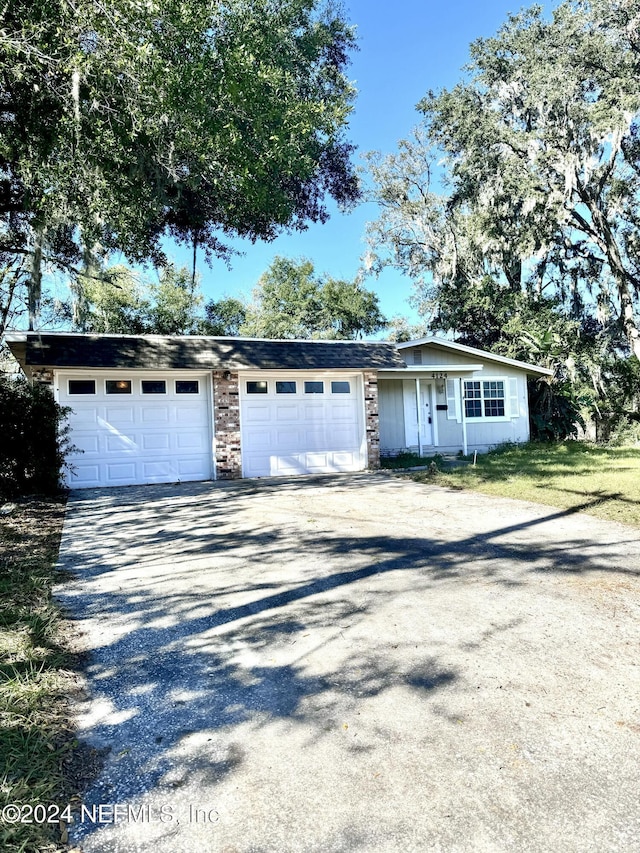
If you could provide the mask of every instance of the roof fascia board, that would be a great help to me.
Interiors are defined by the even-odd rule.
[[[472,372],[473,371],[482,371],[484,368],[482,364],[435,364],[431,365],[408,365],[404,368],[381,368],[378,373],[398,373],[405,374],[409,372],[416,373]]]

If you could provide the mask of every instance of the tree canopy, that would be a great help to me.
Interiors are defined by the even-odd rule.
[[[126,266],[119,265],[108,268],[100,276],[84,275],[80,279],[79,296],[74,305],[73,327],[77,331],[92,333],[178,335],[203,334],[204,314],[202,308],[203,298],[198,279],[193,279],[190,270],[169,264],[158,271],[158,279],[149,281]]]
[[[312,263],[305,259],[298,260],[276,257],[254,288],[252,302],[229,296],[205,302],[198,277],[193,279],[189,270],[169,264],[158,270],[157,280],[151,280],[126,266],[116,265],[97,272],[90,265],[82,272],[73,302],[73,329],[83,332],[123,334],[246,336],[277,338],[305,338],[350,339],[374,333],[387,325],[379,309],[378,297],[358,284],[316,274]]]
[[[247,308],[246,319],[240,330],[245,335],[272,338],[301,338],[352,339],[376,332],[386,325],[386,320],[380,312],[377,295],[361,286],[357,281],[351,282],[335,279],[329,276],[318,276],[311,261],[306,259],[294,260],[277,256],[262,276],[253,292],[253,300]]]
[[[638,309],[640,293],[640,86],[639,2],[612,3],[607,0],[565,0],[547,20],[539,6],[511,17],[495,37],[473,43],[467,78],[451,90],[427,94],[418,107],[424,119],[412,139],[400,143],[398,153],[390,157],[370,156],[375,198],[382,206],[382,215],[369,231],[376,264],[393,263],[419,280],[421,305],[441,327],[456,329],[457,318],[445,309],[459,294],[483,288],[489,279],[499,291],[526,292],[534,298],[557,298],[577,316],[591,312],[616,322],[624,332],[631,351],[640,356]],[[435,192],[436,176],[446,191]]]
[[[334,5],[322,0],[230,0],[222,4],[214,0],[151,0],[141,4],[118,0],[8,0],[1,13],[0,60],[3,72],[0,84],[0,262],[18,264],[25,255],[30,259],[30,306],[33,323],[39,299],[43,269],[48,265],[73,273],[88,249],[98,255],[118,249],[131,261],[166,262],[162,241],[167,235],[202,249],[209,258],[228,255],[227,237],[271,240],[283,228],[299,229],[327,218],[326,196],[348,205],[357,198],[358,188],[344,131],[354,95],[345,73],[354,34]]]

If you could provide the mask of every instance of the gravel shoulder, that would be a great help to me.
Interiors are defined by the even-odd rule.
[[[61,566],[76,577],[56,592],[80,628],[87,653],[87,699],[76,706],[82,741],[105,754],[104,768],[83,798],[88,813],[99,803],[124,806],[116,820],[77,822],[71,836],[85,851],[213,851],[243,853],[270,851],[640,851],[640,806],[637,795],[640,760],[640,537],[636,529],[534,504],[445,489],[381,474],[215,484],[205,483],[71,493],[61,550]]]

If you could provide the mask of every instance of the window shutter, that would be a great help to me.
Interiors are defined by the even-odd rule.
[[[459,388],[458,380],[448,379],[446,380],[447,398],[447,419],[452,420],[454,419],[461,423],[461,414]]]
[[[518,378],[509,378],[509,403],[510,415],[511,419],[520,417],[520,405],[518,389]]]

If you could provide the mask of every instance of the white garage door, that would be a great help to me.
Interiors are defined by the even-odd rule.
[[[68,421],[71,427],[70,441],[81,451],[68,456],[73,467],[67,483],[72,487],[113,486],[210,479],[212,463],[209,405],[209,381],[206,374],[191,374],[163,373],[143,375],[120,371],[100,374],[58,373],[57,390],[59,403],[72,409]]]
[[[243,474],[246,478],[311,473],[344,472],[362,470],[366,464],[366,449],[361,382],[357,375],[315,375],[306,373],[290,375],[240,375],[240,390]]]

